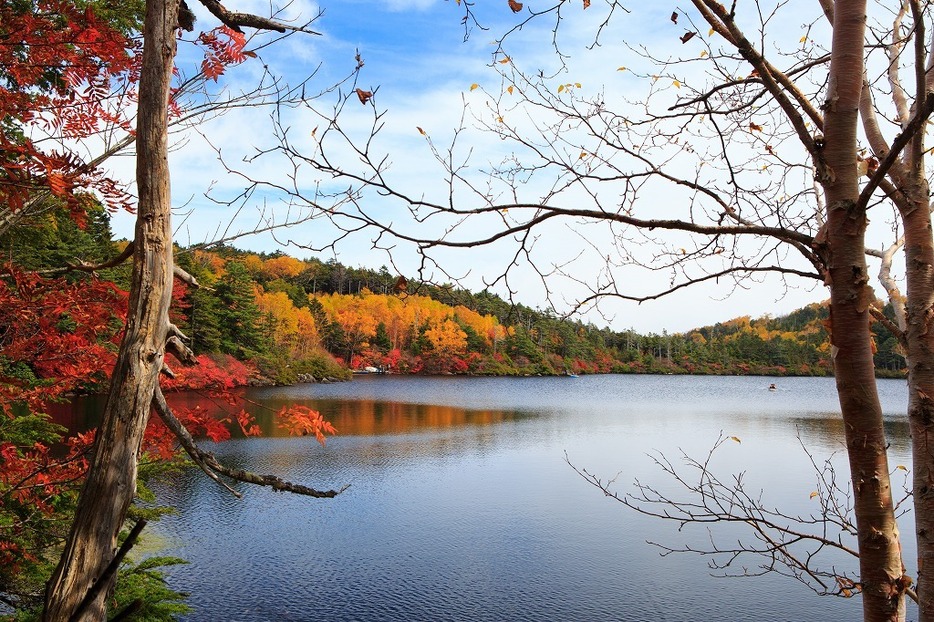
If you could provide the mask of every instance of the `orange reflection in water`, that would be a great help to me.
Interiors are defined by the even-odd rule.
[[[173,409],[199,409],[219,418],[231,417],[244,410],[251,414],[265,437],[287,437],[288,433],[278,425],[277,414],[282,408],[292,405],[301,405],[317,410],[336,427],[339,435],[385,435],[415,433],[421,430],[466,426],[484,426],[524,418],[523,412],[501,410],[470,410],[454,406],[417,404],[371,400],[302,400],[257,398],[250,389],[241,389],[227,394],[224,399],[201,392],[170,393],[165,397]],[[98,425],[105,400],[104,395],[79,398],[68,404],[58,404],[50,409],[54,421],[73,431],[83,431]],[[233,437],[243,437],[235,423],[231,428]]]
[[[383,435],[413,433],[421,430],[465,426],[481,426],[519,419],[522,415],[513,411],[493,410],[469,410],[454,406],[417,404],[368,400],[267,400],[262,403],[251,403],[246,409],[255,417],[265,436],[277,437],[287,435],[277,424],[275,413],[291,404],[299,404],[318,410],[324,418],[332,423],[340,435]]]

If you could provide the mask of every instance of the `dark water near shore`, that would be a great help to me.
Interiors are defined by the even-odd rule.
[[[763,490],[764,504],[806,514],[815,510],[813,471],[801,443],[821,461],[832,455],[845,473],[842,433],[832,378],[781,378],[771,392],[767,377],[587,376],[579,378],[480,378],[362,377],[350,383],[249,390],[248,398],[273,409],[298,401],[320,410],[341,432],[323,447],[306,438],[277,437],[272,414],[257,410],[267,437],[236,440],[210,447],[225,462],[321,488],[351,487],[335,500],[316,500],[247,487],[238,501],[194,468],[157,486],[160,500],[180,509],[153,527],[172,553],[192,562],[171,572],[170,584],[191,594],[192,620],[465,621],[496,620],[737,620],[840,621],[860,618],[861,600],[817,596],[792,579],[772,575],[756,578],[714,578],[703,557],[680,555],[662,557],[646,540],[676,546],[705,544],[711,536],[728,543],[747,533],[722,524],[678,530],[676,525],[640,515],[607,498],[573,472],[564,459],[616,482],[617,491],[631,491],[634,479],[671,491],[672,484],[647,455],[658,451],[677,464],[682,452],[702,458],[721,434],[738,437],[719,449],[711,467],[723,479],[745,470],[748,490]],[[891,464],[908,464],[905,381],[880,382],[892,443]],[[840,567],[855,568],[855,561],[839,558]],[[744,562],[752,570],[763,560],[750,558]],[[901,532],[912,534],[909,513]]]

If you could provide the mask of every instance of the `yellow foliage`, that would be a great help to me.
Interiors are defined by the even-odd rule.
[[[435,352],[444,355],[456,355],[466,352],[467,346],[467,335],[454,320],[446,319],[430,327],[425,333],[426,338],[430,341]]]
[[[293,278],[299,275],[305,270],[306,266],[305,262],[288,256],[282,256],[266,260],[263,266],[263,272],[269,279],[284,278]]]
[[[264,262],[258,255],[252,254],[248,254],[242,259],[242,263],[249,274],[255,276],[263,274],[264,270]]]
[[[257,292],[256,297],[256,304],[261,313],[270,321],[273,341],[276,345],[287,350],[292,355],[298,357],[307,356],[314,349],[320,346],[319,334],[313,317],[307,308],[297,308],[284,292]]]
[[[315,296],[322,306],[330,321],[337,321],[344,330],[360,339],[373,339],[378,324],[384,323],[393,348],[408,348],[419,336],[424,328],[428,338],[437,350],[449,353],[463,353],[466,349],[466,333],[460,326],[468,326],[490,345],[506,337],[506,329],[500,325],[494,316],[482,315],[463,306],[452,307],[429,297],[418,295],[410,295],[403,298],[392,295],[375,294],[364,290],[360,296],[329,294]]]

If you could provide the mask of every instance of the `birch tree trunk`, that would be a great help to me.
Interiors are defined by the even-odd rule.
[[[174,55],[178,5],[174,0],[148,0],[146,4],[143,63],[140,80],[137,137],[137,179],[139,202],[135,235],[135,249],[126,334],[121,344],[102,421],[96,437],[92,462],[78,502],[75,519],[59,565],[47,586],[43,619],[48,622],[71,621],[92,585],[99,579],[114,555],[117,539],[136,491],[137,459],[164,357],[169,326],[168,317],[173,275],[170,212],[170,196],[166,121]],[[80,620],[106,620],[107,597],[113,585],[107,585],[76,618]]]
[[[857,207],[860,189],[857,165],[857,126],[863,74],[866,0],[849,0],[834,4],[833,39],[828,91],[825,106],[824,144],[817,162],[818,175],[826,193],[827,207],[827,241],[826,258],[831,297],[831,334],[835,379],[845,426],[846,442],[853,486],[860,555],[860,574],[865,621],[897,621],[904,615],[903,569],[891,490],[881,407],[875,382],[871,343],[869,306],[873,299],[865,258],[864,236],[867,224],[865,208]]]
[[[907,359],[909,370],[909,426],[912,440],[913,462],[913,490],[918,556],[918,574],[919,622],[934,622],[934,592],[929,569],[934,569],[934,400],[934,365],[934,331],[931,326],[934,297],[934,247],[932,243],[931,221],[926,199],[919,198],[913,211],[902,216],[905,225],[906,285],[908,295],[906,338],[910,354]]]

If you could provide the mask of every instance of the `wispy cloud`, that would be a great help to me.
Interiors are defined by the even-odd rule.
[[[466,143],[478,174],[511,155],[515,147],[475,128],[473,116],[489,115],[488,100],[501,94],[507,85],[493,67],[491,39],[526,16],[512,14],[505,1],[477,3],[478,18],[489,30],[474,29],[466,43],[459,4],[437,0],[351,0],[324,4],[324,16],[313,26],[322,36],[296,35],[263,50],[260,59],[232,69],[220,81],[233,92],[249,89],[266,66],[295,84],[317,70],[308,91],[327,88],[354,68],[358,50],[366,65],[360,74],[361,88],[376,91],[375,102],[385,113],[383,128],[373,148],[388,156],[392,180],[416,194],[443,198],[445,189],[421,128],[438,146],[446,146],[468,105]],[[268,218],[283,219],[297,215],[286,197],[265,189],[255,194],[239,214],[206,198],[234,198],[244,187],[245,178],[228,174],[218,161],[218,149],[230,165],[247,172],[253,178],[287,183],[293,174],[306,190],[334,182],[304,167],[296,173],[283,159],[271,155],[250,161],[257,151],[274,147],[269,109],[242,109],[197,127],[210,141],[193,131],[185,135],[171,156],[173,199],[180,208],[176,218],[181,243],[202,241],[220,231],[250,230]],[[581,83],[581,93],[603,94],[608,105],[623,107],[626,99],[636,99],[646,85],[635,73],[649,72],[646,59],[633,54],[629,45],[642,44],[661,60],[696,59],[701,48],[679,42],[688,21],[670,22],[670,8],[647,3],[615,18],[603,32],[598,46],[591,45],[604,16],[601,2],[595,2],[589,11],[569,5],[556,40],[565,57],[565,70],[554,78],[554,89],[564,82]],[[754,291],[739,291],[727,300],[728,288],[705,286],[656,304],[607,306],[617,328],[634,327],[640,330],[681,330],[747,312],[754,315],[776,310],[774,291],[783,294],[785,311],[823,296],[807,286],[789,291],[772,281]],[[511,35],[506,51],[523,70],[548,74],[560,69],[550,24],[540,20]],[[564,222],[545,232],[535,251],[546,260],[559,265],[580,253],[591,254],[609,233]],[[501,272],[510,259],[501,246],[485,251],[443,254],[452,275],[470,274],[466,282],[474,288]],[[319,247],[336,233],[320,220],[278,234],[254,237],[242,242],[259,250],[274,250],[285,240]],[[291,141],[314,150],[312,131],[322,120],[306,109],[281,111]],[[339,246],[342,262],[376,267],[388,261],[384,252],[373,251],[370,238],[363,236]],[[511,284],[530,306],[544,305],[543,288],[532,273],[519,271]],[[366,132],[372,109],[354,103],[342,122],[352,131]],[[633,270],[626,284],[636,290],[651,288],[671,275]],[[373,194],[366,204],[402,224],[405,210]],[[318,14],[318,3],[301,0],[288,5],[286,16],[299,19]],[[600,257],[593,256],[576,268],[584,281],[601,269]],[[520,126],[529,130],[540,117],[520,105],[514,110]],[[402,269],[414,269],[415,259],[401,246],[393,251]],[[252,0],[237,8],[269,15],[271,5],[261,0]],[[199,54],[188,45],[179,62],[196,68]],[[132,235],[131,220],[121,216],[114,221],[118,234]],[[334,152],[349,168],[360,165],[348,150]],[[338,95],[333,92],[314,104],[327,109]],[[532,199],[543,191],[532,186],[521,190]],[[213,24],[213,17],[199,14],[199,25]],[[577,294],[570,283],[564,283],[569,297]],[[654,210],[665,209],[665,201],[655,201]],[[602,199],[612,204],[616,199],[609,192]],[[482,228],[480,220],[463,227]]]

